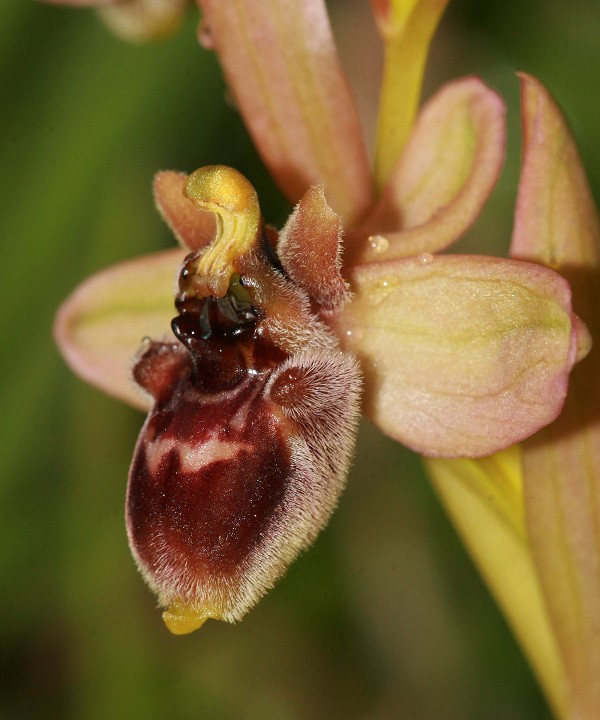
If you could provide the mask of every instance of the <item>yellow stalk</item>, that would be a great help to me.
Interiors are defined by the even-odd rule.
[[[422,81],[429,45],[448,0],[372,0],[374,13],[384,44],[384,68],[380,100],[375,153],[375,178],[378,189],[382,189],[411,131],[420,100]]]
[[[464,543],[522,647],[557,717],[565,719],[567,701],[566,674],[551,626],[547,608],[531,553],[525,525],[520,445],[514,446],[489,457],[480,459],[427,459],[426,465],[434,486]]]

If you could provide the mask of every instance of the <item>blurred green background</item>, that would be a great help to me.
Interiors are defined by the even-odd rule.
[[[227,96],[215,58],[195,44],[196,13],[191,10],[179,34],[163,42],[135,47],[113,37],[90,11],[57,8],[23,0],[2,0],[0,7],[0,178],[0,288],[2,306],[0,453],[0,718],[95,719],[318,720],[335,717],[366,720],[537,720],[550,717],[525,662],[438,505],[416,458],[365,423],[360,435],[356,462],[338,512],[313,549],[299,560],[275,590],[237,627],[210,621],[199,633],[177,639],[168,633],[129,555],[122,519],[127,467],[142,417],[73,378],[58,355],[51,338],[52,317],[60,301],[87,275],[114,262],[172,244],[152,205],[149,182],[157,168],[190,170],[208,163],[234,164],[256,184],[267,219],[280,224],[288,209],[258,159]],[[509,158],[504,176],[487,210],[464,244],[481,252],[501,251],[509,237],[519,158],[517,68],[536,74],[551,88],[571,121],[598,198],[600,185],[600,6],[596,0],[454,0],[435,40],[426,93],[445,79],[465,73],[479,73],[506,96],[510,110]],[[367,95],[374,87],[371,63],[356,64],[360,51],[373,52],[365,24],[349,0],[341,0],[331,8],[346,63]]]

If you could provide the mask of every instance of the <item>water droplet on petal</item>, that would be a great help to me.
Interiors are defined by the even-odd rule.
[[[426,265],[424,264],[429,264],[433,261],[434,257],[431,253],[425,252],[424,253],[420,253],[417,257],[418,260],[421,264]]]
[[[382,279],[370,288],[368,296],[369,303],[372,305],[378,305],[382,302],[393,292],[397,284],[393,279]]]
[[[379,235],[374,235],[369,237],[369,242],[371,250],[375,253],[379,255],[383,254],[387,251],[389,247],[389,243],[388,239],[383,236]]]

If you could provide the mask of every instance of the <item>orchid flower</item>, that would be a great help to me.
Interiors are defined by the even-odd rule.
[[[108,393],[150,411],[136,450],[128,493],[128,528],[132,549],[144,577],[158,595],[168,627],[176,633],[193,631],[209,617],[237,621],[278,579],[295,556],[309,545],[331,515],[342,489],[351,455],[361,387],[363,412],[387,434],[427,457],[478,457],[509,448],[555,420],[564,403],[570,369],[590,349],[588,332],[572,311],[569,284],[553,270],[527,261],[479,256],[440,255],[472,225],[498,177],[504,156],[504,107],[499,97],[475,77],[456,81],[440,89],[415,117],[428,45],[446,0],[374,1],[373,10],[387,51],[373,174],[353,99],[339,62],[323,1],[203,0],[204,24],[239,108],[268,169],[296,208],[281,233],[263,223],[257,196],[248,180],[229,168],[214,166],[190,173],[159,172],[154,183],[157,207],[184,248],[132,261],[104,271],[84,282],[62,306],[55,325],[58,343],[74,371]],[[170,329],[176,275],[176,316]]]

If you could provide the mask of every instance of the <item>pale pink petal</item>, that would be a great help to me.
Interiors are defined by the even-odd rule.
[[[357,353],[365,374],[365,412],[384,432],[421,453],[432,456],[483,456],[519,441],[553,420],[563,404],[568,376],[576,351],[568,285],[560,276],[545,268],[527,263],[472,256],[441,256],[427,260],[411,259],[353,267],[347,275],[355,298],[330,319],[344,349]]]
[[[323,0],[197,0],[204,13],[205,33],[209,33],[238,106],[263,159],[289,199],[296,203],[310,185],[324,184],[329,204],[347,221],[353,222],[364,213],[371,200],[369,164],[356,108],[338,58]]]
[[[185,253],[180,248],[122,263],[92,276],[79,286],[60,308],[56,318],[54,330],[57,343],[70,368],[83,379],[107,393],[139,408],[147,409],[150,403],[134,385],[131,375],[133,360],[146,337],[157,339],[174,339],[170,331],[170,319],[176,315],[173,302],[176,274]]]
[[[524,444],[523,456],[526,512],[533,551],[567,672],[570,689],[570,717],[591,718],[600,717],[600,494],[600,348],[594,347],[587,358],[573,369],[567,402],[560,416],[553,424]],[[565,275],[572,287],[574,307],[596,339],[600,336],[600,229],[596,211],[582,164],[563,117],[545,88],[534,78],[522,75],[524,151],[512,247],[512,254],[549,265]]]
[[[183,194],[183,186],[188,175],[171,171],[163,171],[155,174],[153,186],[155,202],[160,213],[180,244],[192,251],[198,250],[211,242],[215,233],[215,213],[201,211],[195,203]]]
[[[438,252],[453,243],[472,225],[490,194],[502,168],[505,148],[505,109],[501,98],[477,78],[466,78],[445,85],[424,107],[402,155],[392,174],[382,199],[358,231],[370,237],[370,241],[351,244],[348,264],[415,255],[424,252]]]

